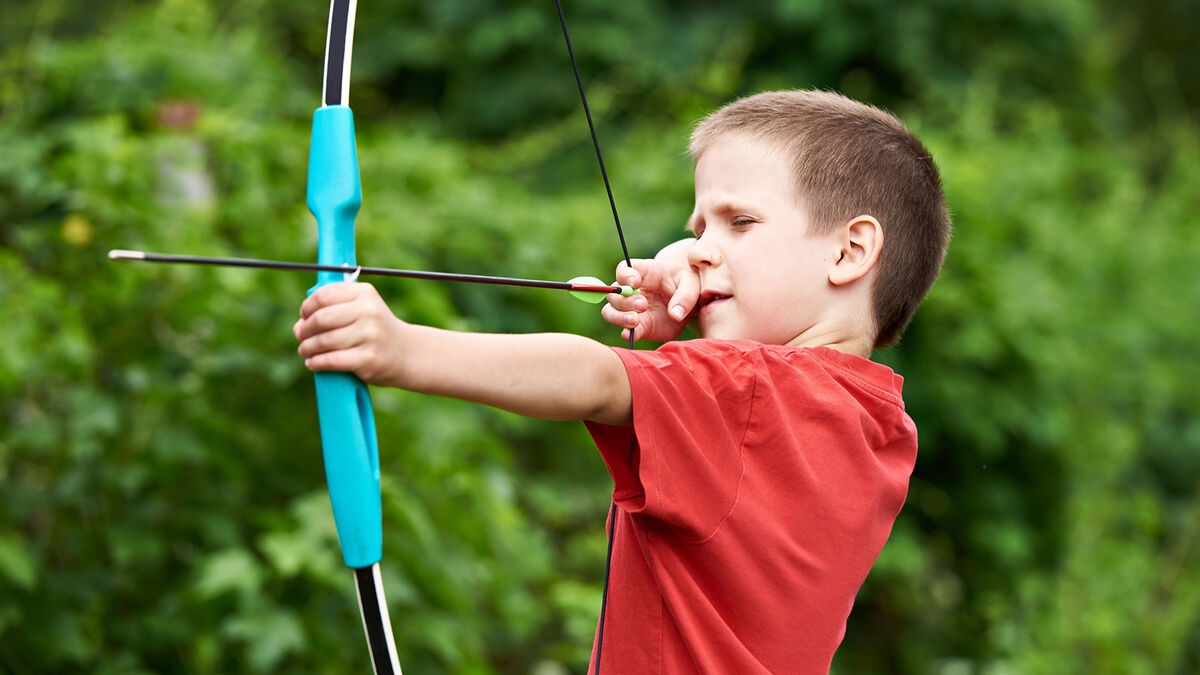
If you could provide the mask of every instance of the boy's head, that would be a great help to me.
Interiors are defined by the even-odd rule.
[[[813,260],[831,269],[849,251],[862,276],[841,276],[845,280],[869,283],[869,332],[875,349],[895,343],[938,275],[950,234],[950,220],[936,166],[924,145],[891,114],[827,91],[779,91],[759,94],[730,103],[703,120],[693,133],[689,150],[697,162],[697,211],[692,220],[703,228],[701,181],[705,179],[705,201],[725,201],[728,186],[744,185],[731,191],[763,190],[767,184],[787,192],[785,196],[807,223],[807,235],[836,235],[844,243],[844,252],[819,251]],[[862,260],[854,260],[855,237],[862,235]],[[765,176],[761,171],[787,172],[787,176]],[[769,243],[757,249],[770,258]],[[724,167],[711,166],[719,154]],[[714,151],[706,167],[704,159],[709,150]],[[764,156],[762,162],[754,162],[755,152]],[[830,276],[826,284],[844,283]],[[738,239],[732,235],[727,241],[732,247]],[[739,157],[747,161],[739,168]]]

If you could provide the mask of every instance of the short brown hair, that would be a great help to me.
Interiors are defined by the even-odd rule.
[[[817,232],[829,231],[858,215],[872,215],[882,224],[885,236],[872,295],[876,333],[874,346],[879,349],[895,343],[938,276],[950,235],[950,220],[938,171],[928,150],[898,119],[883,110],[825,91],[795,90],[767,92],[736,100],[703,119],[692,134],[689,151],[695,160],[718,139],[734,132],[776,144],[791,158],[798,199],[806,210]]]

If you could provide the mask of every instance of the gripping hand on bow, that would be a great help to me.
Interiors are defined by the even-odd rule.
[[[334,283],[319,288],[302,303],[300,310],[301,317],[293,327],[294,336],[301,342],[297,352],[305,359],[305,366],[314,371],[350,371],[369,384],[388,384],[397,380],[401,364],[398,356],[404,354],[403,344],[411,327],[393,314],[374,287],[368,283]]]
[[[671,341],[681,334],[695,308],[700,289],[699,275],[687,263],[687,249],[695,239],[685,239],[669,245],[661,250],[654,259],[634,259],[632,269],[622,261],[616,269],[617,284],[632,285],[641,292],[630,296],[612,294],[606,295],[607,304],[601,309],[602,318],[609,323],[623,329],[622,336],[629,340],[629,331],[633,330],[635,340],[646,339],[659,342]]]

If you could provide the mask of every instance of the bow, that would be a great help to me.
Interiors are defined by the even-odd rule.
[[[323,372],[314,374],[327,480],[344,561],[354,571],[367,641],[376,674],[401,675],[378,566],[382,550],[380,474],[373,414],[366,385],[351,373]],[[318,264],[327,266],[357,268],[353,225],[361,202],[361,189],[354,137],[353,116],[348,104],[349,80],[356,0],[332,0],[326,46],[322,105],[314,114],[308,178],[308,206],[318,222],[319,243]],[[564,38],[626,263],[632,267],[560,1],[555,1]],[[609,512],[607,557],[594,670],[599,672],[612,550],[617,512],[614,502]],[[312,291],[328,283],[358,278],[342,272],[322,271]]]
[[[357,0],[331,0],[323,77],[322,105],[314,112],[307,179],[307,205],[318,225],[318,264],[159,254],[116,249],[109,252],[109,259],[318,271],[317,283],[307,293],[330,283],[355,280],[363,274],[563,289],[588,302],[599,302],[606,293],[634,294],[632,287],[605,284],[592,277],[580,277],[564,282],[366,267],[357,266],[354,227],[362,199],[352,112],[348,105],[352,42]],[[343,560],[353,572],[367,641],[375,675],[402,675],[378,565],[382,555],[382,514],[378,450],[372,406],[366,384],[350,372],[316,372],[314,377],[326,477]],[[554,0],[625,261],[632,266],[560,1]],[[614,501],[608,517],[608,547],[595,657],[595,673],[599,673],[617,509]],[[631,331],[629,348],[635,343]]]
[[[382,551],[382,529],[380,475],[374,417],[366,385],[353,374],[341,372],[319,372],[314,375],[326,477],[344,563],[353,569],[364,628],[376,675],[401,675],[379,568]],[[348,105],[349,83],[356,0],[332,0],[328,26],[321,107],[314,111],[308,170],[307,204],[318,225],[318,261],[319,265],[356,268],[354,220],[361,205],[361,190],[352,112]],[[310,293],[325,284],[348,280],[345,272],[322,271]]]

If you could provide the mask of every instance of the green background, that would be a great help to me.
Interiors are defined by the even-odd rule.
[[[828,87],[895,111],[928,143],[942,170],[956,229],[942,277],[899,346],[875,355],[906,377],[905,395],[922,443],[906,506],[854,608],[835,673],[1191,673],[1200,671],[1200,218],[1200,52],[1194,44],[1200,9],[1194,1],[799,0],[704,2],[576,0],[566,6],[620,211],[635,257],[679,237],[693,196],[684,140],[693,122],[733,97],[769,88]],[[6,1],[0,29],[0,672],[19,673],[347,673],[369,669],[349,573],[341,567],[323,477],[311,380],[289,331],[310,277],[286,272],[119,265],[104,259],[109,247],[311,261],[316,229],[304,205],[309,123],[317,103],[328,6],[323,1]],[[365,1],[359,5],[352,84],[364,194],[358,241],[363,264],[536,277],[610,276],[619,253],[551,1]],[[581,425],[538,422],[460,402],[375,390],[383,470],[384,578],[406,673],[582,673],[598,609],[609,481]],[[377,286],[402,318],[460,330],[576,332],[619,344],[595,310],[557,292],[383,280]]]

